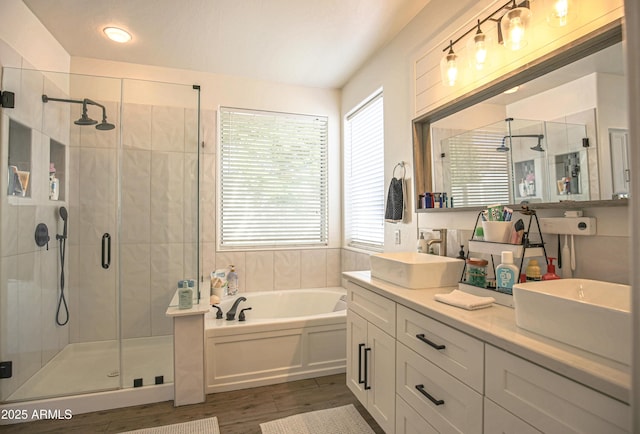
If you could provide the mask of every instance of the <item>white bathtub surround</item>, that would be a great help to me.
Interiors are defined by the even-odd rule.
[[[342,287],[327,288],[254,292],[241,294],[248,299],[238,306],[236,319],[242,308],[253,308],[245,312],[246,321],[215,319],[215,309],[205,315],[206,337],[206,393],[241,389],[345,372],[346,364],[346,310],[333,311],[336,306],[343,307],[340,298],[347,293]],[[227,312],[237,297],[228,297],[220,303],[223,313]]]
[[[194,303],[193,307],[189,309],[178,309],[178,295],[177,291],[166,311],[166,315],[173,319],[174,346],[173,350],[174,366],[174,406],[178,406],[204,402],[205,398],[204,385],[205,376],[204,349],[204,314],[210,310],[209,299],[202,299],[199,304]]]

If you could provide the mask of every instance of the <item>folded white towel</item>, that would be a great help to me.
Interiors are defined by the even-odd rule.
[[[460,307],[469,310],[473,310],[491,306],[496,300],[492,297],[482,297],[467,293],[456,289],[447,294],[435,294],[435,300],[458,307]]]

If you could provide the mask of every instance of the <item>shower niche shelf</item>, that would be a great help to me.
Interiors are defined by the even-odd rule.
[[[31,177],[32,165],[32,130],[10,118],[9,123],[8,146],[8,166],[7,195],[16,201],[28,199],[32,197],[32,181]]]
[[[47,179],[47,188],[49,200],[54,201],[65,201],[66,185],[66,146],[56,140],[50,139],[49,148],[49,176]],[[52,172],[57,180],[57,187],[52,186],[51,178]],[[57,194],[52,191],[53,188],[57,188]],[[55,168],[55,172],[51,171]]]

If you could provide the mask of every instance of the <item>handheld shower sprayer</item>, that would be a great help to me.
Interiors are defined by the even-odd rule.
[[[69,320],[69,311],[64,293],[65,285],[65,267],[66,251],[67,229],[68,214],[67,210],[63,205],[58,210],[60,218],[63,220],[63,231],[62,235],[56,235],[56,239],[59,241],[60,269],[60,293],[56,313],[56,324],[59,326],[63,326],[67,324]],[[64,314],[64,321],[62,318],[62,314]]]
[[[63,221],[63,234],[61,235],[56,235],[56,239],[61,240],[66,240],[67,238],[67,226],[68,214],[67,209],[63,206],[59,208],[59,213],[60,217]]]

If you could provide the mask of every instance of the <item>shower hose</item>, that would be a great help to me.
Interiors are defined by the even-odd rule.
[[[64,293],[65,280],[64,277],[64,271],[66,251],[66,236],[62,236],[59,238],[60,244],[60,250],[59,248],[60,256],[61,269],[60,274],[60,296],[58,302],[56,314],[56,321],[57,325],[62,326],[66,325],[69,320],[69,312],[67,304]],[[62,306],[64,308],[64,312],[65,318],[63,322],[60,318]]]

